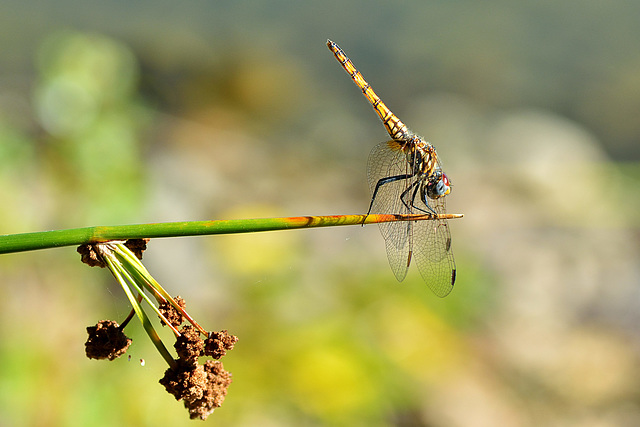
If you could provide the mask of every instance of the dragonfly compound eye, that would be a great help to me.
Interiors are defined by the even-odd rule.
[[[450,193],[451,189],[451,185],[449,180],[447,176],[443,173],[438,171],[429,181],[427,184],[427,195],[432,199],[436,199],[444,196]]]

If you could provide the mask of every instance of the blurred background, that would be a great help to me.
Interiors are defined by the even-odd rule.
[[[190,313],[209,330],[227,329],[241,340],[222,362],[235,376],[225,403],[205,423],[223,426],[567,426],[635,426],[640,424],[640,220],[640,3],[632,0],[592,1],[372,1],[198,1],[56,2],[4,0],[0,17],[0,234],[97,225],[212,219],[364,213],[369,203],[365,166],[370,149],[388,136],[376,115],[325,46],[327,37],[339,43],[390,108],[413,129],[435,145],[454,187],[447,200],[449,211],[466,215],[450,223],[459,276],[453,293],[445,299],[434,297],[413,267],[404,283],[394,281],[377,227],[345,227],[243,235],[153,240],[145,256],[146,266],[171,294],[184,296]],[[157,383],[167,367],[136,321],[126,331],[135,340],[126,357],[110,363],[84,358],[85,327],[105,318],[123,321],[130,307],[108,272],[81,264],[73,247],[0,256],[0,426],[194,425],[184,408]]]

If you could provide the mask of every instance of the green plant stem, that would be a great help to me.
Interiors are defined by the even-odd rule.
[[[128,281],[136,290],[139,294],[151,307],[154,311],[165,323],[173,332],[176,336],[180,336],[180,332],[170,323],[151,300],[144,294],[143,290],[139,285],[145,286],[153,294],[159,293],[156,288],[160,288],[164,291],[148,272],[144,266],[126,246],[122,244],[114,244],[113,254],[120,263],[120,265],[125,273]],[[153,282],[153,285],[149,280],[150,278]]]
[[[142,263],[125,245],[120,243],[113,245],[120,250],[115,252],[119,256],[126,256],[127,264],[133,267],[130,273],[146,285],[146,289],[155,295],[157,299],[167,301],[198,330],[207,337],[208,332],[201,326],[181,307],[174,300],[164,288],[151,276]],[[179,336],[179,332],[172,327],[162,315],[158,313],[163,319],[175,332]]]
[[[120,328],[123,329],[125,328],[127,324],[128,324],[135,314],[135,310],[132,308],[130,312],[123,322],[120,324]],[[138,295],[136,299],[138,302],[139,304],[142,300],[142,295]]]
[[[110,267],[109,269],[120,284],[139,318],[146,332],[161,355],[169,365],[171,367],[175,367],[176,363],[171,355],[162,342],[162,341],[153,327],[149,319],[129,287],[127,281],[135,285],[135,282],[121,264],[120,261],[110,256],[104,256],[106,262]],[[138,287],[138,292],[144,296],[142,292]]]
[[[304,216],[300,217],[200,221],[157,223],[113,226],[96,226],[71,229],[4,235],[0,236],[0,254],[86,244],[102,243],[113,240],[123,240],[137,238],[152,238],[241,233],[319,227],[350,225],[361,225],[373,223],[413,220],[432,220],[438,218],[450,219],[463,217],[461,214],[450,214],[437,216],[429,214],[419,215],[390,215],[373,214],[365,215]]]

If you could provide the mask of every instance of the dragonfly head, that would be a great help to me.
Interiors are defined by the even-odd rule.
[[[427,193],[428,197],[432,199],[436,199],[444,196],[449,194],[451,190],[451,184],[447,176],[440,170],[436,170],[429,179],[426,186],[427,188]]]

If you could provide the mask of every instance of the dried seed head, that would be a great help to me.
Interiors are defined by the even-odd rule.
[[[182,314],[168,301],[164,301],[159,304],[159,310],[163,315],[167,319],[171,325],[177,328],[182,324],[184,320]],[[186,306],[186,302],[179,296],[175,296],[174,300],[183,310]],[[167,325],[162,319],[161,322],[162,326]]]
[[[198,357],[203,353],[204,343],[200,336],[200,335],[196,328],[190,325],[186,325],[180,330],[181,336],[177,337],[174,346],[179,357],[182,361],[190,363],[197,363]]]
[[[85,344],[86,356],[91,359],[105,359],[113,360],[123,355],[131,344],[132,340],[127,337],[119,326],[115,321],[106,320],[102,320],[95,326],[86,327],[89,337]]]
[[[148,238],[142,238],[140,239],[131,239],[127,240],[124,244],[129,250],[131,250],[138,259],[142,260],[143,253],[147,248],[147,243],[151,240]]]
[[[202,398],[207,387],[207,375],[203,365],[191,364],[178,360],[177,366],[167,369],[163,378],[159,381],[169,393],[173,395],[177,401],[184,399],[188,403]]]
[[[211,332],[208,338],[204,342],[205,346],[204,350],[204,354],[212,357],[215,359],[219,359],[225,355],[227,351],[232,350],[235,344],[239,340],[236,336],[229,334],[227,330],[223,330],[219,332]]]
[[[194,419],[198,418],[204,420],[217,408],[221,406],[226,396],[228,387],[232,381],[232,374],[224,369],[222,363],[219,361],[208,360],[204,366],[204,370],[207,376],[207,386],[203,393],[202,397],[193,401],[185,401],[185,406],[188,410],[190,414],[190,418]]]
[[[77,253],[81,254],[81,261],[86,264],[92,267],[97,266],[103,268],[107,267],[106,266],[105,262],[95,249],[93,245],[89,244],[80,245],[77,249]]]

